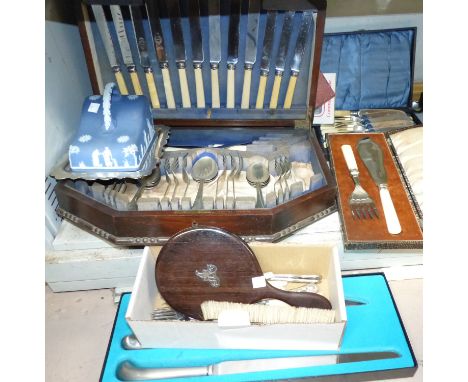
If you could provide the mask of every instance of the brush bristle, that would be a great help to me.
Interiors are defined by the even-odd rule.
[[[335,319],[335,311],[322,309],[285,306],[275,306],[259,304],[247,304],[227,302],[209,301],[204,301],[201,305],[204,320],[216,320],[222,311],[237,310],[247,311],[249,314],[250,322],[255,323],[269,324],[298,323],[333,323]]]

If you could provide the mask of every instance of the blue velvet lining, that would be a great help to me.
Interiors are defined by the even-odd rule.
[[[321,60],[321,71],[325,73],[337,73],[336,96],[335,108],[339,110],[355,110],[365,108],[395,108],[408,106],[410,95],[412,79],[412,61],[413,43],[415,36],[415,28],[400,30],[390,30],[370,32],[346,33],[326,34],[324,37]]]

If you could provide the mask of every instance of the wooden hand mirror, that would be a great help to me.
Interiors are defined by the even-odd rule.
[[[200,304],[207,300],[236,302],[249,304],[264,299],[277,299],[294,306],[327,309],[331,309],[331,303],[324,297],[314,293],[285,291],[274,287],[266,282],[264,287],[254,288],[252,279],[264,275],[254,254],[250,248],[241,238],[221,229],[212,227],[197,227],[182,231],[170,238],[161,250],[158,256],[155,269],[155,275],[157,287],[161,295],[174,310],[196,319],[203,320]]]

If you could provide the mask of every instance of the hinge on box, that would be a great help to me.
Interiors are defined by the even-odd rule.
[[[312,113],[309,107],[307,113],[307,114],[305,119],[301,120],[295,120],[294,123],[294,127],[308,130],[311,128],[312,114]]]

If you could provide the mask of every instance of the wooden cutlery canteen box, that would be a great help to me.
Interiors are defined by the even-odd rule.
[[[80,227],[118,245],[137,246],[163,243],[175,233],[192,226],[215,226],[237,234],[247,241],[276,241],[336,210],[336,185],[312,127],[313,112],[315,108],[326,8],[326,2],[317,0],[288,1],[278,0],[198,0],[109,1],[90,0],[77,2],[78,23],[94,95],[103,94],[105,84],[114,82],[122,97],[146,96],[150,102],[153,121],[158,135],[154,171],[150,174],[98,178],[75,175],[66,161],[62,165],[56,188],[59,214]],[[126,141],[120,136],[116,147]]]

